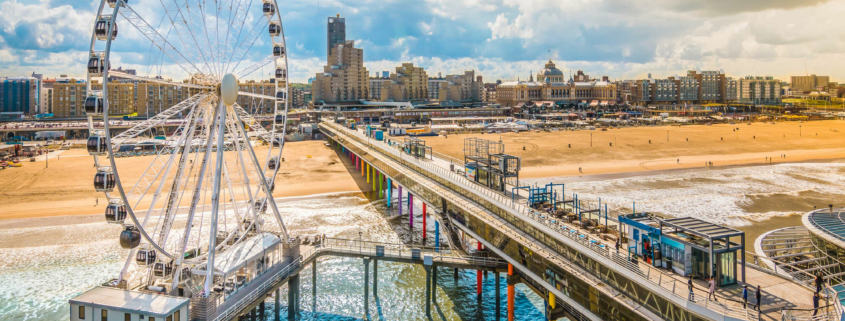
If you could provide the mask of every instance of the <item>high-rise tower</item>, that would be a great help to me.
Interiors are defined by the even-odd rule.
[[[335,17],[328,17],[327,28],[327,60],[331,55],[331,50],[335,45],[340,44],[346,44],[346,39],[345,18],[340,18],[339,14]]]

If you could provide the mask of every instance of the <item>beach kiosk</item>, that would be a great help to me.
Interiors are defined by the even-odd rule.
[[[644,261],[656,267],[666,268],[684,276],[690,275],[704,279],[714,278],[718,286],[737,284],[738,272],[742,272],[742,282],[745,282],[745,265],[743,261],[738,271],[739,258],[745,251],[745,237],[744,232],[731,228],[689,217],[664,219],[647,213],[635,213],[618,217],[620,224],[625,225],[624,229],[628,234],[629,253],[638,255]]]

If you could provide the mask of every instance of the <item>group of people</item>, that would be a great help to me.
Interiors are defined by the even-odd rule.
[[[712,276],[708,281],[708,295],[707,299],[712,301],[718,302],[717,297],[715,294],[715,280]],[[761,299],[762,293],[759,284],[756,289],[755,297],[756,299],[756,305],[753,306],[754,309],[761,312]],[[689,298],[690,302],[695,300],[693,280],[693,276],[691,274],[688,280]],[[742,295],[742,299],[743,307],[747,309],[748,305],[748,290],[747,285],[743,285]]]

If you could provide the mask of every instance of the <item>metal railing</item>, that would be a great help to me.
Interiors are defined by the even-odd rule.
[[[708,301],[705,295],[697,295],[693,298],[676,293],[678,280],[664,271],[644,264],[645,270],[638,264],[631,262],[621,255],[612,255],[608,249],[588,240],[579,233],[574,233],[570,231],[578,231],[564,226],[562,222],[552,221],[532,208],[522,205],[499,193],[471,182],[465,177],[442,167],[405,155],[392,148],[383,148],[372,142],[368,142],[360,137],[360,133],[329,122],[322,122],[335,130],[343,132],[360,144],[372,150],[374,149],[385,155],[390,156],[405,166],[424,168],[458,186],[467,191],[474,191],[474,195],[468,195],[456,191],[470,199],[480,203],[479,196],[487,202],[505,209],[526,221],[532,221],[549,228],[560,235],[578,245],[576,248],[583,249],[585,253],[596,255],[610,260],[617,265],[631,271],[646,282],[666,290],[675,297],[690,301],[707,309],[725,315],[742,319],[748,319],[748,310],[740,306],[730,306]],[[724,301],[734,301],[723,297]],[[681,289],[685,288],[687,284],[682,284]]]

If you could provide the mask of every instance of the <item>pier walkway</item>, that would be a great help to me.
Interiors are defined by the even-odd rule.
[[[217,305],[213,316],[208,316],[206,320],[223,321],[232,320],[255,308],[269,295],[293,278],[298,278],[298,274],[305,268],[310,265],[313,270],[314,282],[316,282],[316,269],[317,259],[324,256],[362,258],[367,262],[371,260],[376,261],[386,261],[410,264],[424,264],[428,257],[432,266],[466,269],[478,269],[495,272],[502,272],[507,270],[507,265],[505,261],[497,258],[487,257],[467,256],[456,253],[448,249],[436,249],[432,247],[409,246],[402,244],[389,243],[332,238],[326,238],[311,244],[303,244],[299,246],[300,256],[286,262],[277,264],[271,267],[245,285],[233,292],[225,295],[215,297]],[[374,282],[374,293],[378,285]],[[374,274],[378,272],[374,264]],[[292,302],[295,307],[298,302]],[[295,312],[295,308],[288,311]]]
[[[760,314],[749,306],[745,309],[739,299],[740,286],[719,288],[717,301],[708,300],[704,286],[697,280],[693,296],[689,295],[686,280],[676,274],[644,264],[638,264],[628,261],[627,254],[615,251],[612,244],[527,206],[518,200],[483,187],[450,170],[449,165],[457,161],[434,156],[430,159],[415,158],[384,142],[368,138],[362,133],[324,120],[319,126],[330,139],[380,173],[385,174],[392,182],[405,187],[416,196],[432,206],[442,205],[440,211],[459,228],[483,244],[490,251],[506,260],[533,283],[544,289],[551,299],[563,305],[569,314],[583,320],[617,319],[732,320],[781,319],[780,309],[765,309],[767,301],[782,307],[796,307],[788,300],[794,297],[812,297],[812,291],[802,286],[788,287],[794,293],[786,300],[782,293],[764,293],[764,313]],[[769,280],[771,284],[779,284],[781,280],[762,271],[750,271],[749,277],[756,280]],[[573,296],[575,278],[590,288],[588,298]],[[554,274],[564,272],[567,283],[555,282]],[[565,206],[575,206],[573,201]]]

